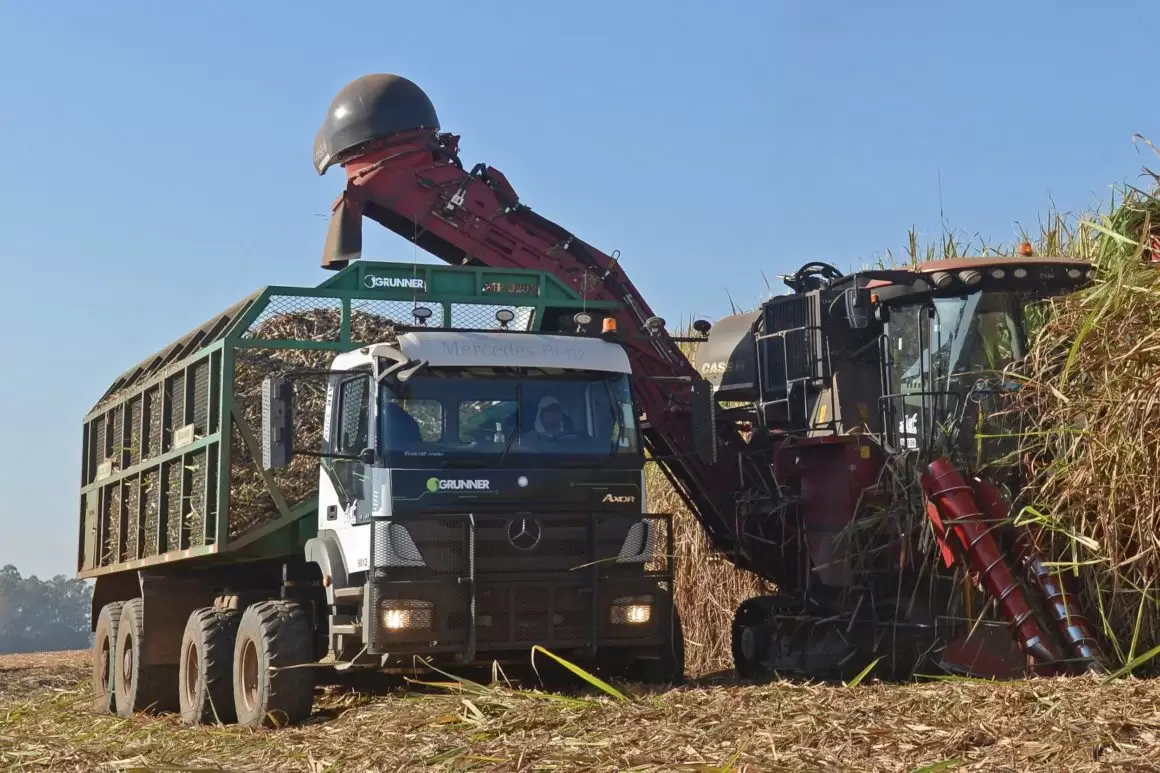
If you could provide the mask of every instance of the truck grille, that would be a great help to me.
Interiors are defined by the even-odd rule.
[[[564,513],[526,516],[537,524],[524,529],[523,516],[492,514],[430,514],[372,521],[371,541],[373,563],[370,581],[369,642],[372,652],[496,651],[527,648],[532,645],[581,646],[594,641],[635,640],[656,635],[651,626],[625,626],[610,618],[609,603],[617,597],[671,592],[671,522],[668,516],[628,514]],[[410,629],[387,625],[384,615],[391,614],[394,621],[419,619],[410,609],[432,609],[430,624]],[[652,527],[651,561],[637,560],[646,544],[642,520]],[[529,529],[538,539],[519,539]]]
[[[376,520],[373,526],[374,568],[422,567],[439,574],[465,571],[470,542],[474,542],[474,572],[478,575],[513,573],[573,571],[594,560],[618,559],[628,540],[631,546],[639,544],[639,522],[656,520],[639,516],[565,513],[541,515],[420,515],[401,520]]]

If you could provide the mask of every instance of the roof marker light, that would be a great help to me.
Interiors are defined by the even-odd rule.
[[[941,272],[935,272],[931,275],[931,279],[937,288],[944,288],[950,285],[953,281],[953,276],[949,273],[939,271]]]

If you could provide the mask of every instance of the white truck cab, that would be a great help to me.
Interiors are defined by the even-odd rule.
[[[628,355],[620,343],[583,335],[420,330],[336,356],[327,375],[319,475],[318,535],[307,543],[307,560],[318,564],[330,607],[332,650],[347,657],[428,654],[464,663],[512,655],[524,659],[534,643],[607,662],[609,655],[661,664],[664,679],[672,678],[674,635],[669,562],[661,538],[672,537],[668,522],[647,513],[643,454]],[[656,573],[657,558],[668,571]]]

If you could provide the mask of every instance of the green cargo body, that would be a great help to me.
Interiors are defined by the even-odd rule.
[[[428,328],[497,329],[496,312],[504,307],[516,313],[509,329],[530,330],[558,329],[559,320],[581,310],[608,312],[610,304],[586,301],[551,275],[528,271],[368,262],[355,262],[315,288],[268,286],[249,296],[119,377],[84,420],[77,576],[85,578],[176,561],[234,562],[296,554],[316,529],[318,458],[297,456],[289,467],[268,473],[260,469],[261,381],[267,376],[301,368],[327,368],[335,354],[383,339],[398,325],[414,325],[413,308],[422,305],[432,310]],[[307,449],[320,448],[324,389],[314,380],[305,382],[298,398],[296,444]]]

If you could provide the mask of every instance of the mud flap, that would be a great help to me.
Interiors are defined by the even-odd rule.
[[[147,665],[177,665],[180,661],[181,642],[189,616],[195,609],[212,606],[214,598],[214,589],[199,579],[143,573],[139,575],[143,610],[144,631],[142,653],[142,664]]]

